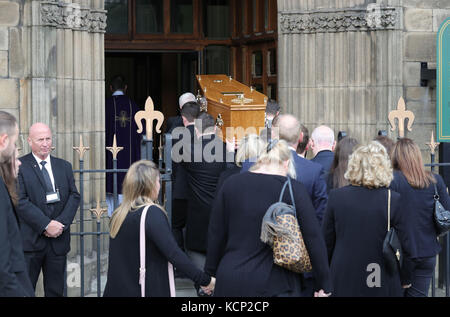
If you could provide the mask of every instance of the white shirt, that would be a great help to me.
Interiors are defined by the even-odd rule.
[[[32,154],[33,156],[37,162],[40,169],[42,170],[43,166],[41,164],[42,161],[45,161],[46,163],[44,167],[45,167],[50,177],[52,184],[54,192],[55,190],[55,185],[54,178],[52,170],[51,165],[50,155],[49,154],[45,160],[42,160],[33,153]]]
[[[113,96],[117,96],[124,95],[124,92],[120,90],[116,90],[112,95]]]

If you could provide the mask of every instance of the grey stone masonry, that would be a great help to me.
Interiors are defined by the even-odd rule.
[[[450,0],[386,0],[368,1],[360,0],[318,1],[278,0],[278,55],[279,73],[278,77],[279,99],[283,111],[293,113],[311,130],[321,124],[329,125],[337,133],[342,129],[362,142],[366,142],[374,138],[379,130],[388,130],[388,135],[394,139],[398,136],[398,131],[391,131],[388,121],[388,113],[396,108],[400,96],[405,99],[407,110],[412,110],[417,116],[412,132],[407,131],[405,135],[415,140],[424,152],[424,161],[429,161],[426,143],[430,141],[431,131],[435,129],[436,115],[435,81],[430,81],[428,87],[420,87],[420,72],[421,62],[427,62],[429,68],[436,68],[436,33],[440,25],[450,14]]]
[[[79,156],[72,148],[79,145],[79,136],[83,136],[84,145],[91,147],[84,158],[85,169],[103,169],[105,152],[104,135],[104,34],[106,27],[106,13],[103,0],[1,0],[0,8],[0,109],[10,112],[19,119],[21,135],[21,154],[29,153],[30,149],[26,141],[29,127],[36,122],[43,122],[49,125],[53,132],[54,155],[67,160],[72,163],[74,169],[79,169]],[[84,219],[89,221],[92,217],[89,209],[93,207],[97,198],[104,199],[104,175],[98,173],[84,175],[84,196],[83,211]],[[88,235],[85,239],[85,255],[90,256],[96,249],[95,238]],[[79,240],[73,237],[70,257],[75,257],[79,251]],[[85,231],[95,231],[95,223],[86,222]],[[79,231],[79,223],[71,225],[73,231]],[[76,183],[79,187],[79,177],[76,173]],[[102,225],[103,230],[107,230],[107,225]]]

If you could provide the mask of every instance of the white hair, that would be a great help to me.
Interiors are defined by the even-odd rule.
[[[190,102],[196,102],[196,98],[195,95],[189,92],[187,92],[183,94],[179,97],[179,105],[180,109],[182,108],[185,103]]]
[[[314,130],[311,135],[311,139],[317,144],[333,146],[333,145],[335,141],[334,133],[332,129],[326,126],[320,126],[315,129]]]

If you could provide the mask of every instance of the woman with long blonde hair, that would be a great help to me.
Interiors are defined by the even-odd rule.
[[[434,197],[436,188],[439,196],[439,200],[446,210],[450,209],[450,199],[446,190],[446,186],[441,176],[425,170],[420,149],[411,139],[404,138],[397,141],[391,154],[392,163],[394,170],[394,179],[391,185],[392,189],[401,194],[401,205],[411,222],[414,235],[415,252],[414,257],[414,269],[412,277],[412,286],[405,293],[406,296],[420,297],[427,297],[436,262],[436,255],[441,251],[441,247],[437,239],[437,234],[433,219],[434,207]]]
[[[211,292],[215,280],[195,267],[186,255],[178,246],[171,232],[167,215],[163,208],[156,203],[160,188],[160,176],[158,168],[153,162],[142,160],[131,165],[125,177],[123,185],[123,202],[112,215],[110,227],[110,243],[108,273],[107,282],[103,296],[114,297],[139,297],[141,293],[139,282],[139,269],[140,265],[139,248],[139,229],[141,214],[146,206],[151,206],[148,210],[145,221],[146,249],[146,260],[145,297],[170,297],[169,273],[170,267],[167,262],[172,263],[176,268],[184,273],[195,282],[204,287],[205,292]]]

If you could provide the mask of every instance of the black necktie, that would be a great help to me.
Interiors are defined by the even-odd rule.
[[[46,184],[46,188],[47,192],[53,192],[53,186],[48,172],[45,167],[46,161],[41,161],[40,164],[42,165],[42,169],[41,169],[44,179],[44,180]]]

